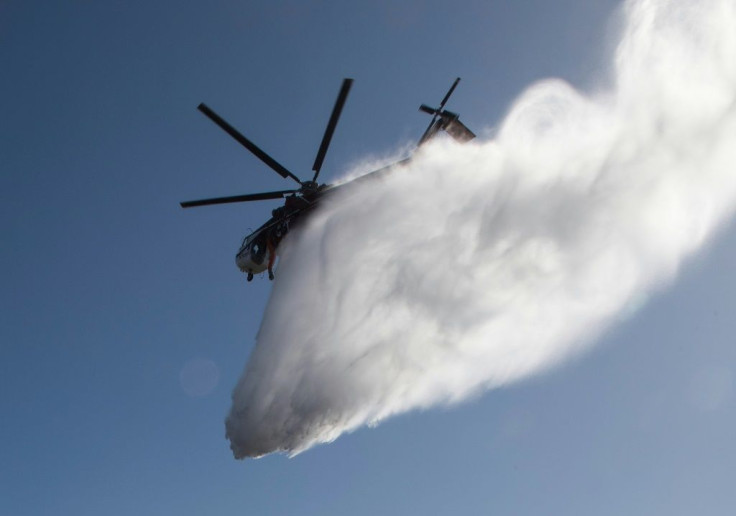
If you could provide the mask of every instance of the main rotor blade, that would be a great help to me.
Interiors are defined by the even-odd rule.
[[[284,178],[290,177],[301,185],[301,180],[270,156],[249,140],[207,106],[202,102],[197,109],[210,119],[272,169]]]
[[[297,192],[299,190],[286,190],[284,191],[268,192],[225,197],[198,200],[182,202],[180,204],[182,208],[186,208],[209,205],[232,203],[241,202],[263,200],[283,198],[286,195]]]
[[[315,173],[312,181],[316,182],[318,176],[324,159],[335,129],[342,110],[354,79],[346,78],[343,82],[326,129],[319,149],[312,169]]]

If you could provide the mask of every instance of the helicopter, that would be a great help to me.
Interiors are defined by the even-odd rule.
[[[288,232],[304,220],[311,211],[318,207],[322,200],[338,190],[370,178],[375,178],[409,161],[411,157],[338,185],[317,183],[324,159],[348,95],[354,80],[346,77],[343,81],[325,131],[312,168],[313,175],[311,180],[303,180],[287,169],[242,134],[202,102],[197,109],[283,178],[295,181],[300,186],[295,189],[186,201],[179,204],[183,208],[232,203],[279,199],[285,200],[283,206],[274,209],[270,218],[256,230],[245,236],[236,255],[236,266],[247,275],[247,281],[252,281],[254,276],[267,270],[269,279],[274,280],[273,268],[278,254],[279,244]],[[419,110],[432,116],[431,122],[417,144],[417,148],[436,136],[440,131],[444,131],[459,142],[471,141],[476,135],[459,120],[459,115],[443,108],[460,81],[457,77],[437,108],[422,104]]]

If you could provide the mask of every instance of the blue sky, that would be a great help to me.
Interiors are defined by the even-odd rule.
[[[240,463],[232,458],[223,428],[231,391],[251,350],[270,287],[262,277],[247,285],[233,261],[241,237],[268,217],[273,206],[267,202],[182,211],[180,200],[292,187],[228,138],[194,108],[203,100],[299,176],[308,173],[343,76],[356,79],[323,169],[323,180],[331,179],[368,154],[387,154],[420,136],[428,120],[416,107],[438,102],[456,75],[464,78],[448,106],[478,133],[493,129],[515,96],[534,80],[556,75],[587,91],[604,82],[617,19],[616,1],[422,2],[185,2],[1,2],[0,6],[0,225],[3,237],[0,336],[0,514],[391,514],[492,513],[515,514],[730,514],[736,502],[731,479],[736,463],[732,307],[736,282],[729,270],[736,259],[736,232],[724,229],[705,253],[688,262],[680,279],[603,337],[589,353],[553,371],[456,407],[406,415],[313,449],[291,460],[278,456]],[[190,397],[180,383],[181,372],[192,359],[211,360],[220,372],[217,386],[205,396]]]

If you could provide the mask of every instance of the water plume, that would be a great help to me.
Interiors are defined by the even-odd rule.
[[[235,457],[253,457],[279,451],[292,455],[358,428],[407,411],[459,402],[479,392],[519,380],[558,364],[592,343],[594,338],[653,291],[672,281],[685,259],[700,248],[734,211],[736,193],[736,4],[733,0],[635,0],[624,4],[625,20],[607,88],[586,95],[557,79],[531,85],[514,103],[495,137],[462,145],[442,139],[422,147],[410,164],[333,200],[284,242],[278,273],[252,355],[235,390],[226,429]]]

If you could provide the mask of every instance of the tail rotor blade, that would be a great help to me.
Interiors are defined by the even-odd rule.
[[[427,128],[419,141],[418,146],[420,146],[430,139],[442,128],[443,124],[442,120],[438,121],[437,118],[444,115],[443,110],[444,107],[456,87],[460,81],[459,77],[455,79],[455,80],[437,109],[432,108],[424,104],[420,106],[419,110],[433,116]]]
[[[460,80],[459,76],[454,82],[449,90],[443,99],[437,111],[442,111],[446,103],[449,99],[449,98],[458,84]]]
[[[201,112],[267,165],[284,178],[290,177],[301,185],[302,183],[300,179],[239,132],[202,102],[197,108]]]
[[[315,173],[312,181],[316,182],[318,176],[324,159],[332,138],[335,129],[354,79],[346,78],[343,82],[326,129],[320,146],[312,169]]]

